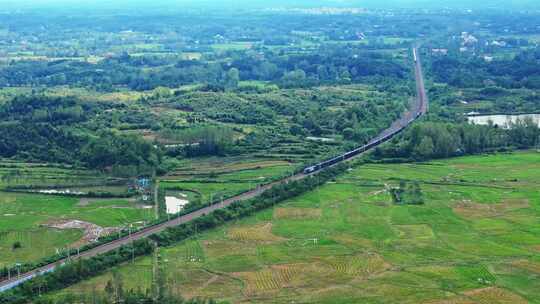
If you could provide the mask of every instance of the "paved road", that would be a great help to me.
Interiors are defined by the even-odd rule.
[[[255,197],[276,185],[296,180],[300,180],[310,175],[308,174],[299,173],[299,174],[285,178],[279,181],[264,185],[258,188],[234,197],[227,199],[220,203],[212,205],[158,225],[146,228],[131,235],[102,245],[82,253],[75,258],[89,258],[100,254],[105,253],[131,243],[132,241],[148,237],[153,234],[158,233],[170,227],[174,227],[210,213],[215,210],[224,208],[235,202],[247,200]],[[399,129],[403,129],[410,124],[412,119],[426,113],[428,101],[425,90],[422,69],[419,57],[416,48],[412,51],[416,53],[415,70],[415,74],[417,90],[417,98],[411,110],[405,114],[389,128],[385,130],[370,142],[374,142],[381,138],[383,138]],[[0,292],[10,289],[38,275],[53,271],[57,267],[67,262],[67,258],[59,261],[20,275],[20,276],[0,282]]]

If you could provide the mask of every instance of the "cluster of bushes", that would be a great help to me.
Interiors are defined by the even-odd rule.
[[[161,135],[165,138],[173,140],[176,142],[183,142],[167,149],[166,154],[172,157],[180,156],[195,157],[209,155],[217,155],[222,156],[231,150],[234,140],[234,131],[230,128],[225,126],[203,125],[195,125],[188,128],[176,129],[169,128],[161,130]]]
[[[419,182],[408,183],[405,181],[400,181],[399,188],[393,188],[390,190],[394,203],[400,205],[420,205],[424,204],[423,196]]]

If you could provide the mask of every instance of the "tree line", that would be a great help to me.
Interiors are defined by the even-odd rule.
[[[540,89],[540,48],[535,48],[521,51],[511,59],[496,59],[491,62],[487,62],[484,58],[476,56],[469,56],[458,54],[432,58],[430,70],[433,75],[435,81],[447,83],[453,86],[463,88],[484,88],[487,82],[497,86],[508,89],[526,88],[529,89]]]
[[[350,44],[346,45],[327,45],[315,51],[308,51],[300,53],[290,53],[263,48],[260,52],[248,51],[230,51],[215,60],[190,60],[180,59],[163,61],[163,66],[152,66],[152,69],[145,70],[146,66],[141,66],[141,56],[131,56],[126,53],[103,60],[96,64],[84,62],[61,60],[51,62],[27,60],[13,61],[4,67],[0,67],[0,87],[11,86],[69,86],[92,87],[101,91],[113,91],[114,87],[126,86],[133,90],[150,90],[161,86],[173,88],[189,84],[210,84],[216,90],[230,90],[237,89],[240,80],[252,80],[269,81],[285,88],[314,86],[324,84],[333,84],[359,82],[364,78],[373,76],[407,78],[408,70],[392,57],[366,50],[361,46]],[[161,62],[153,61],[155,65]]]
[[[419,161],[437,158],[442,158],[487,152],[502,151],[517,149],[533,148],[540,145],[540,127],[531,119],[527,119],[511,124],[508,129],[492,125],[476,125],[465,123],[436,122],[428,121],[417,123],[409,129],[400,137],[393,140],[391,144],[375,149],[374,158],[394,158],[411,159]]]
[[[217,304],[219,303],[211,299],[201,299],[197,298],[186,300],[181,295],[174,291],[170,285],[165,283],[166,278],[163,269],[163,265],[159,264],[154,266],[158,269],[155,273],[157,277],[153,279],[154,283],[151,288],[144,290],[140,287],[136,289],[125,289],[124,284],[125,278],[116,271],[114,271],[111,279],[107,281],[104,290],[95,290],[91,293],[74,294],[70,293],[54,298],[39,298],[33,303],[40,304],[77,304],[81,303],[104,304],[116,304],[120,303],[129,304]]]

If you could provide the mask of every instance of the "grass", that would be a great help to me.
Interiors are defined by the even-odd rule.
[[[247,157],[202,157],[200,158],[190,159],[182,161],[176,169],[174,174],[181,175],[187,175],[191,176],[196,175],[212,175],[233,173],[248,170],[258,170],[266,168],[272,168],[277,167],[281,168],[290,166],[291,164],[285,161],[275,160],[256,159]]]
[[[182,190],[195,193],[198,200],[202,203],[209,203],[210,201],[214,201],[221,198],[227,198],[254,188],[257,184],[246,182],[231,183],[223,182],[194,182],[186,181],[182,182],[174,181],[162,181],[159,186],[166,190]]]
[[[30,163],[26,163],[8,160],[0,160],[0,189],[11,186],[38,186],[49,187],[57,185],[72,185],[74,186],[101,183],[108,178],[107,177],[95,171],[81,169],[52,164]]]
[[[7,231],[0,232],[0,268],[4,265],[12,265],[17,262],[30,261],[37,260],[45,256],[55,255],[57,249],[65,248],[66,243],[73,243],[80,239],[83,235],[82,231],[74,229],[70,230],[46,229],[37,228],[33,230]],[[15,242],[20,242],[22,247],[18,249],[13,249],[12,246]]]
[[[213,157],[206,157],[186,160],[179,162],[178,166],[174,172],[168,176],[164,177],[160,185],[166,191],[167,195],[183,194],[188,196],[188,200],[200,204],[205,204],[223,198],[228,198],[267,183],[279,177],[290,175],[294,168],[292,164],[286,161],[274,160],[255,159],[247,157],[229,157],[225,158]]]
[[[31,262],[55,253],[55,248],[64,248],[81,238],[82,230],[57,230],[42,226],[52,221],[63,219],[68,220],[80,220],[96,224],[103,227],[115,227],[146,220],[151,220],[153,214],[152,210],[136,208],[133,202],[123,199],[103,199],[92,201],[86,206],[79,206],[79,198],[47,195],[0,192],[0,264],[12,264],[16,262]],[[23,245],[22,249],[11,250],[14,241],[20,241]]]
[[[0,102],[8,100],[19,94],[27,94],[32,92],[32,90],[37,90],[41,93],[47,96],[56,97],[76,96],[82,100],[93,102],[100,101],[124,103],[136,101],[142,97],[153,95],[154,91],[137,92],[122,88],[114,92],[100,92],[90,89],[78,87],[58,86],[42,88],[21,87],[0,88]],[[92,62],[98,59],[89,58],[88,60]]]
[[[31,229],[50,220],[61,218],[85,220],[102,226],[111,227],[146,218],[144,209],[135,209],[133,203],[120,199],[102,200],[97,203],[92,203],[87,206],[79,206],[79,199],[77,198],[47,195],[25,194],[13,193],[0,193],[0,214],[3,215],[3,219],[0,223],[0,230],[16,230]]]
[[[538,219],[540,215],[539,170],[530,169],[540,165],[540,152],[522,152],[511,154],[465,157],[420,164],[364,165],[313,191],[250,217],[198,236],[175,246],[161,249],[170,282],[187,296],[215,297],[237,303],[288,303],[292,300],[305,303],[540,303],[540,230]],[[426,201],[424,206],[394,206],[385,185],[396,186],[399,178],[419,181]],[[118,267],[120,273],[135,279],[126,281],[127,287],[149,287],[151,279],[151,257],[143,257],[130,264]],[[493,208],[499,212],[478,217],[468,216],[456,210],[462,202]],[[111,276],[110,272],[65,290],[72,292],[92,290],[93,286],[103,286]]]
[[[225,181],[232,180],[241,181],[245,181],[266,182],[271,180],[272,178],[281,176],[288,173],[292,171],[293,167],[287,164],[288,165],[278,165],[265,167],[261,167],[252,169],[245,169],[234,172],[227,173],[221,174],[216,178],[219,180]]]
[[[253,46],[254,42],[234,42],[230,43],[218,44],[214,44],[210,47],[216,51],[238,50],[244,50],[249,49]]]
[[[115,227],[142,221],[147,221],[153,218],[153,210],[136,208],[132,201],[125,199],[90,199],[88,204],[81,206],[79,198],[74,198],[26,193],[0,193],[0,266],[17,262],[30,262],[55,253],[55,248],[63,248],[76,242],[83,235],[81,230],[56,230],[41,226],[52,221],[61,219],[86,221],[104,227]],[[226,198],[253,188],[259,183],[264,183],[293,169],[291,164],[284,161],[244,158],[202,158],[183,163],[178,172],[187,175],[173,177],[181,179],[161,183],[167,194],[172,195],[180,193],[187,194],[190,202],[207,203],[211,200],[216,200],[222,197]],[[0,187],[23,185],[35,185],[45,190],[54,185],[73,185],[65,188],[77,191],[107,191],[120,194],[126,191],[126,186],[83,186],[101,182],[108,177],[92,171],[47,164],[33,164],[4,160],[0,164],[0,176],[5,176],[0,181]],[[12,244],[18,240],[22,241],[23,249],[11,250]],[[183,191],[170,191],[174,189],[180,189]],[[204,179],[211,179],[210,183]]]

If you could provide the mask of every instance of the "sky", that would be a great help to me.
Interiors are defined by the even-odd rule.
[[[536,9],[540,9],[540,0],[85,0],[0,0],[0,8],[5,9],[49,8],[96,9],[149,8],[174,9],[180,9],[184,7],[197,8],[195,7],[213,8],[227,7],[230,8],[257,8],[280,7],[312,7],[331,6],[354,7],[377,8],[441,8],[445,7],[479,9],[487,7],[504,9],[509,8],[521,9],[525,8]]]

